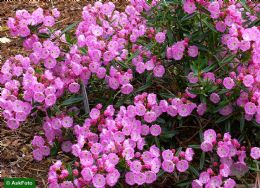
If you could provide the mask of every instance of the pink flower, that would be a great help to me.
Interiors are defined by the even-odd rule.
[[[125,180],[127,184],[131,185],[131,186],[135,184],[135,176],[133,172],[127,172],[125,175]]]
[[[7,121],[7,125],[10,129],[14,129],[13,130],[18,128],[19,126],[18,120],[17,122],[15,119],[10,119]]]
[[[251,148],[250,156],[254,159],[257,160],[260,158],[260,148],[258,147],[255,147]]]
[[[181,172],[185,172],[189,167],[188,161],[184,160],[181,160],[177,162],[176,166],[178,171]]]
[[[130,170],[133,172],[140,172],[142,168],[142,165],[140,161],[138,160],[134,160],[134,161],[130,163]]]
[[[161,127],[159,125],[155,124],[156,125],[152,125],[150,128],[150,132],[153,136],[157,136],[161,134]]]
[[[98,143],[94,143],[91,147],[90,151],[94,154],[97,155],[103,151],[103,147],[102,144]]]
[[[163,43],[164,42],[166,37],[165,36],[165,32],[158,32],[155,36],[155,40],[159,43]]]
[[[194,57],[198,56],[198,47],[193,45],[194,46],[189,46],[188,50],[188,54],[190,57]]]
[[[72,127],[73,123],[73,118],[72,118],[69,116],[65,116],[62,120],[62,124],[64,128],[67,128]]]
[[[103,30],[102,27],[96,25],[92,25],[91,27],[91,31],[93,35],[97,36],[97,37],[102,35],[103,34]]]
[[[125,149],[124,148],[122,155],[126,160],[130,160],[131,159],[134,157],[134,149],[130,147],[129,147]]]
[[[223,144],[219,146],[218,145],[217,152],[218,156],[222,158],[227,157],[229,156],[230,150],[228,146],[224,144]]]
[[[236,182],[232,179],[231,178],[227,179],[224,183],[224,188],[235,188],[236,184]]]
[[[227,45],[229,49],[233,51],[238,49],[240,44],[240,41],[235,37],[230,37],[227,41]]]
[[[44,140],[41,136],[34,136],[34,137],[31,143],[32,143],[33,146],[41,147],[44,146],[45,141]]]
[[[144,120],[149,123],[151,123],[156,120],[157,117],[155,112],[151,111],[147,111],[149,112],[146,112],[144,116]]]
[[[99,110],[96,108],[92,108],[90,112],[90,118],[93,119],[98,119],[100,115],[100,110]]]
[[[172,160],[173,158],[173,154],[171,150],[167,149],[168,150],[164,150],[162,153],[163,160]]]
[[[239,48],[244,52],[250,49],[251,45],[249,41],[244,41],[244,40],[240,42],[240,47]]]
[[[193,180],[192,183],[192,188],[203,188],[203,184],[198,180]]]
[[[189,105],[185,104],[181,104],[179,105],[177,111],[178,109],[178,114],[182,117],[186,117],[190,115],[191,113],[191,109]]]
[[[219,103],[220,102],[220,98],[218,94],[216,93],[212,93],[210,96],[210,101],[215,104]]]
[[[46,16],[44,19],[44,26],[48,27],[52,27],[55,23],[55,21],[54,17],[50,16]]]
[[[205,111],[206,113],[207,107],[206,103],[202,103],[198,105],[197,108],[197,112],[200,116],[204,115]]]
[[[156,181],[157,178],[156,173],[155,173],[151,171],[146,171],[145,174],[146,178],[146,182],[144,183],[150,184]]]
[[[137,183],[139,185],[143,185],[145,183],[146,179],[146,175],[144,173],[139,172],[135,173],[134,174],[135,183]]]
[[[159,77],[159,78],[163,76],[165,72],[165,69],[163,65],[156,65],[153,70],[154,75],[155,77]]]
[[[65,141],[63,142],[62,143],[61,148],[63,149],[61,150],[67,153],[71,151],[72,144],[71,141]]]
[[[215,187],[220,187],[222,183],[222,178],[219,176],[213,176],[212,178],[211,176],[210,183],[209,181],[210,186]]]
[[[253,115],[255,114],[257,109],[255,104],[251,102],[247,102],[244,107],[246,114]]]
[[[70,181],[65,181],[60,184],[60,188],[74,188],[74,186],[72,182]]]
[[[104,176],[100,174],[96,174],[93,178],[93,180],[92,181],[95,188],[101,188],[105,187],[106,181],[105,177]]]
[[[54,94],[50,94],[46,96],[45,101],[45,105],[48,106],[52,106],[56,103],[56,99],[57,99],[55,95]]]
[[[233,79],[229,77],[225,77],[223,81],[223,84],[226,89],[231,90],[235,85],[235,83]]]
[[[110,77],[108,81],[109,86],[113,89],[115,90],[118,89],[119,85],[119,83],[117,79],[113,77]]]
[[[213,150],[213,146],[212,143],[205,141],[201,143],[200,147],[203,152],[208,152]]]
[[[175,165],[172,161],[168,160],[164,160],[166,161],[163,161],[162,165],[162,169],[167,172],[170,173],[172,173],[174,171]]]
[[[215,141],[216,141],[216,133],[213,129],[209,129],[205,131],[204,134],[204,141],[211,143]]]
[[[210,2],[208,8],[209,12],[211,13],[211,17],[216,19],[217,18],[218,18],[220,13],[220,9],[219,2],[215,1],[214,2]]]
[[[224,116],[226,116],[230,115],[233,111],[233,109],[231,105],[226,105],[226,106],[219,110],[219,113]]]
[[[117,165],[119,161],[119,159],[118,155],[114,153],[110,153],[108,156],[109,162],[115,165]]]
[[[186,13],[191,14],[196,10],[196,6],[194,0],[185,0],[184,3],[184,4],[183,8]]]
[[[253,76],[249,74],[250,75],[246,75],[243,79],[243,84],[247,87],[252,87],[252,85],[254,82],[254,77]]]
[[[41,92],[35,92],[34,95],[34,97],[33,97],[35,101],[40,103],[44,101],[45,99],[45,95]]]
[[[218,21],[216,24],[216,30],[223,33],[224,31],[225,33],[226,28],[226,24],[222,21]]]
[[[121,87],[121,91],[122,93],[128,95],[126,94],[130,94],[133,90],[133,86],[130,84],[126,84]]]
[[[220,171],[219,169],[219,174],[224,177],[228,177],[229,176],[231,171],[230,170],[229,166],[226,164],[221,164]]]
[[[41,161],[43,158],[42,151],[41,153],[40,149],[35,149],[35,151],[34,149],[32,153],[34,158],[34,159],[38,161]]]
[[[187,77],[190,83],[194,83],[193,84],[198,82],[198,77],[193,74],[195,73],[191,72],[190,72]]]
[[[185,151],[185,159],[188,161],[192,161],[194,154],[194,152],[192,148],[187,148]]]
[[[47,146],[41,146],[43,147],[39,147],[39,149],[43,156],[47,156],[50,155],[50,148]]]
[[[74,82],[70,84],[69,85],[69,90],[71,93],[75,93],[79,92],[80,88],[80,85],[78,83]]]
[[[199,177],[199,181],[203,184],[205,184],[209,182],[210,180],[210,176],[208,172],[202,172]]]

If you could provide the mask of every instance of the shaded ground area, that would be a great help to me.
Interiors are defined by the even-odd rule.
[[[49,167],[55,160],[61,158],[61,155],[54,158],[49,157],[48,159],[39,162],[34,161],[32,155],[32,148],[30,143],[34,135],[39,133],[41,130],[41,125],[31,121],[21,127],[15,131],[11,131],[5,127],[5,121],[0,117],[0,183],[0,187],[4,187],[2,182],[4,177],[28,177],[37,179],[38,188],[47,187],[47,175]],[[61,13],[60,24],[63,28],[72,23],[76,20],[80,20],[82,8],[92,1],[63,1],[55,0],[57,1],[45,2],[47,1],[25,3],[23,2],[0,2],[0,38],[5,37],[11,39],[11,43],[0,43],[0,66],[10,56],[18,54],[24,54],[21,41],[11,37],[6,26],[7,18],[15,15],[15,11],[21,9],[25,9],[31,12],[32,11],[39,7],[46,9],[51,9],[51,7],[56,7]],[[119,1],[118,1],[117,6],[121,7],[125,4]]]

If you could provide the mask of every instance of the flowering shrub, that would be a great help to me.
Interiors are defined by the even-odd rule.
[[[1,67],[0,78],[1,89],[0,106],[8,128],[15,130],[30,118],[39,117],[42,126],[43,134],[36,135],[32,141],[34,159],[40,161],[49,156],[54,156],[61,152],[70,157],[70,162],[59,160],[49,168],[48,187],[97,187],[114,186],[123,179],[130,186],[151,184],[165,174],[174,175],[175,186],[191,185],[193,187],[235,187],[237,183],[245,182],[244,177],[259,170],[260,147],[259,130],[260,116],[259,95],[260,31],[259,22],[260,4],[249,1],[220,1],[186,0],[157,1],[131,0],[124,10],[119,11],[112,2],[103,3],[99,2],[83,7],[82,19],[63,29],[59,29],[58,20],[60,13],[57,9],[49,10],[37,9],[31,13],[25,10],[18,10],[14,18],[9,18],[7,24],[13,37],[21,37],[26,55],[18,55],[8,58]],[[91,109],[84,114],[81,108],[84,100],[85,109],[89,108],[85,98],[85,87],[87,88]],[[207,125],[211,127],[203,133]],[[189,129],[198,129],[195,133]],[[182,178],[190,180],[182,182]],[[201,158],[197,157],[202,151]],[[206,156],[211,159],[205,161]]]

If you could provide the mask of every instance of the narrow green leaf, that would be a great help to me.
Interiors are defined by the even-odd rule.
[[[188,147],[195,149],[200,149],[200,145],[188,145]]]
[[[231,55],[229,56],[224,58],[219,64],[222,65],[226,63],[230,62],[237,56],[235,55]]]
[[[200,176],[199,175],[198,169],[197,171],[193,166],[190,165],[189,168],[192,173],[195,174],[196,177]]]
[[[83,97],[81,96],[76,96],[78,97],[72,96],[74,97],[70,97],[70,98],[66,100],[61,103],[61,106],[67,106],[78,103],[83,101]]]
[[[240,123],[240,128],[241,134],[243,132],[245,123],[244,114],[241,114]]]
[[[204,19],[201,21],[204,22],[209,29],[216,33],[217,33],[217,32],[214,26],[206,20]]]
[[[71,30],[75,27],[76,27],[76,25],[80,22],[78,21],[75,22],[71,24],[67,27],[61,32],[60,36],[67,32]]]
[[[200,165],[199,169],[202,170],[204,166],[205,160],[205,152],[202,152],[200,159]]]

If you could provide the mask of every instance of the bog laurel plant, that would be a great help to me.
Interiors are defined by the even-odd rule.
[[[18,55],[8,58],[2,66],[0,74],[1,93],[0,104],[7,127],[14,130],[30,119],[35,118],[41,123],[44,134],[35,135],[32,141],[34,160],[40,161],[49,156],[55,157],[61,151],[70,158],[69,162],[59,160],[49,168],[48,183],[49,188],[92,187],[100,188],[125,183],[131,186],[150,184],[160,180],[167,173],[176,182],[171,182],[174,187],[215,188],[219,187],[230,188],[234,187],[239,183],[252,183],[252,179],[244,178],[259,171],[260,141],[260,4],[244,0],[233,1],[225,0],[214,1],[198,0],[180,0],[158,1],[132,0],[123,11],[118,11],[112,2],[103,3],[99,2],[83,7],[81,19],[63,29],[58,21],[60,13],[57,9],[45,10],[39,8],[30,13],[25,10],[18,10],[13,18],[9,18],[7,24],[12,36],[22,39],[27,56]],[[82,106],[86,96],[81,93],[86,86],[91,109],[89,113],[84,113]]]

